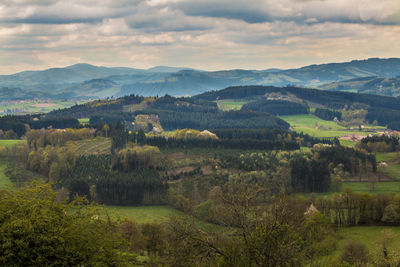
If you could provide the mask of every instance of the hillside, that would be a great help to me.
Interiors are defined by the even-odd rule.
[[[363,93],[383,95],[392,96],[400,96],[400,77],[390,78],[381,77],[377,77],[373,76],[373,77],[358,78],[339,82],[329,83],[318,87],[325,90],[340,91],[345,91]]]
[[[162,95],[187,96],[199,94],[211,90],[216,90],[235,85],[265,85],[282,86],[291,85],[311,87],[321,86],[325,84],[375,76],[390,80],[384,82],[383,86],[391,82],[392,77],[400,76],[400,59],[395,58],[387,59],[356,60],[349,62],[305,66],[301,68],[284,70],[277,69],[259,70],[239,70],[203,71],[186,68],[180,68],[161,66],[145,70],[129,68],[115,68],[99,67],[87,64],[78,64],[63,68],[54,68],[41,71],[27,71],[11,75],[0,75],[0,88],[3,88],[0,97],[5,100],[10,99],[29,99],[46,96],[50,98],[75,98],[84,97],[101,98],[134,94],[147,96]],[[387,95],[387,90],[382,90],[374,84],[364,83],[362,92]],[[326,85],[328,89],[342,90],[338,87]]]

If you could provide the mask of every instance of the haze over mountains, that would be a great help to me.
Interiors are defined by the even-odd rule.
[[[99,98],[137,94],[145,96],[170,94],[175,96],[186,95],[193,95],[212,90],[216,90],[235,85],[268,85],[281,86],[292,85],[306,87],[311,87],[331,90],[352,91],[396,96],[400,94],[400,62],[399,58],[382,59],[373,58],[365,60],[355,60],[344,63],[334,63],[318,65],[312,65],[296,69],[282,70],[278,69],[260,70],[238,70],[206,71],[184,68],[160,66],[145,70],[122,67],[115,67],[111,68],[94,66],[89,64],[78,64],[62,68],[54,68],[41,71],[26,71],[11,75],[0,75],[0,98],[4,100],[40,98],[44,97],[57,99],[68,98]]]

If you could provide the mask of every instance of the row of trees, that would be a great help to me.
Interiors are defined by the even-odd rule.
[[[382,195],[372,195],[365,193],[356,193],[348,189],[341,193],[336,193],[332,196],[328,198],[325,197],[317,199],[315,203],[319,211],[327,216],[334,223],[341,226],[368,225],[379,225],[383,224],[390,225],[400,225],[400,196],[396,194]]]
[[[392,97],[345,92],[302,88],[290,86],[286,87],[260,86],[234,86],[236,87],[231,87],[218,91],[210,91],[194,97],[194,98],[212,101],[219,99],[240,99],[266,95],[272,93],[279,93],[283,95],[291,94],[301,99],[324,105],[334,109],[341,109],[352,106],[355,103],[360,103],[375,108],[384,108],[394,110],[400,110],[400,99]]]
[[[369,136],[362,139],[357,145],[357,146],[370,152],[392,152],[399,151],[400,149],[399,137],[397,136],[379,135],[381,136],[375,135],[371,136]]]
[[[36,150],[40,148],[43,148],[49,145],[52,146],[62,146],[66,144],[66,142],[71,141],[82,140],[91,138],[95,136],[95,130],[90,128],[86,128],[74,129],[69,128],[65,129],[55,129],[47,130],[43,129],[39,130],[31,130],[26,134],[26,138],[28,146],[31,150]]]
[[[341,119],[342,121],[342,113],[339,111],[329,110],[331,109],[316,108],[314,112],[314,115],[324,120],[334,120],[335,118],[340,121]]]
[[[271,100],[263,99],[258,101],[248,103],[242,106],[241,110],[249,110],[253,111],[264,112],[274,115],[287,115],[308,114],[309,112],[308,107],[305,105],[299,103],[286,101],[287,100]]]
[[[74,118],[65,117],[53,118],[48,118],[42,115],[25,115],[21,116],[13,115],[9,115],[0,117],[0,130],[5,131],[11,131],[19,137],[23,136],[28,131],[31,129],[54,128],[59,128],[63,129],[68,128],[73,128],[79,125],[79,121]]]

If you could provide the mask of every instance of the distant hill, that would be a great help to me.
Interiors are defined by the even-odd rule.
[[[337,91],[346,91],[353,92],[374,94],[390,96],[400,96],[400,77],[393,78],[377,77],[366,77],[364,78],[358,78],[340,82],[336,82],[327,84],[320,86],[321,89]]]
[[[146,96],[167,94],[177,96],[187,96],[199,94],[203,92],[225,88],[229,86],[254,85],[261,85],[284,86],[291,85],[309,87],[320,87],[324,89],[335,90],[340,87],[325,85],[355,79],[370,77],[381,77],[390,81],[400,74],[400,58],[383,59],[374,58],[365,60],[356,60],[344,63],[334,63],[308,66],[296,69],[240,70],[204,71],[187,68],[180,68],[164,66],[159,66],[145,70],[122,67],[115,67],[111,68],[94,66],[89,64],[78,64],[62,68],[54,68],[41,71],[28,71],[10,75],[0,75],[0,88],[17,88],[21,91],[18,95],[22,92],[39,92],[34,95],[46,95],[50,98],[56,98],[61,96],[103,98],[113,96],[120,96],[132,94],[138,94]],[[361,89],[366,92],[376,94],[388,94],[387,90],[381,90],[373,84],[365,83]]]

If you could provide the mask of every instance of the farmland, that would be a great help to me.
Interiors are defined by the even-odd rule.
[[[371,132],[349,129],[340,125],[333,121],[329,121],[323,120],[315,116],[310,114],[304,115],[281,116],[280,118],[286,121],[290,124],[294,131],[298,132],[302,132],[311,136],[325,138],[339,137],[341,136],[358,134],[359,135],[365,136],[371,133]],[[384,129],[381,127],[375,127],[374,129]]]

